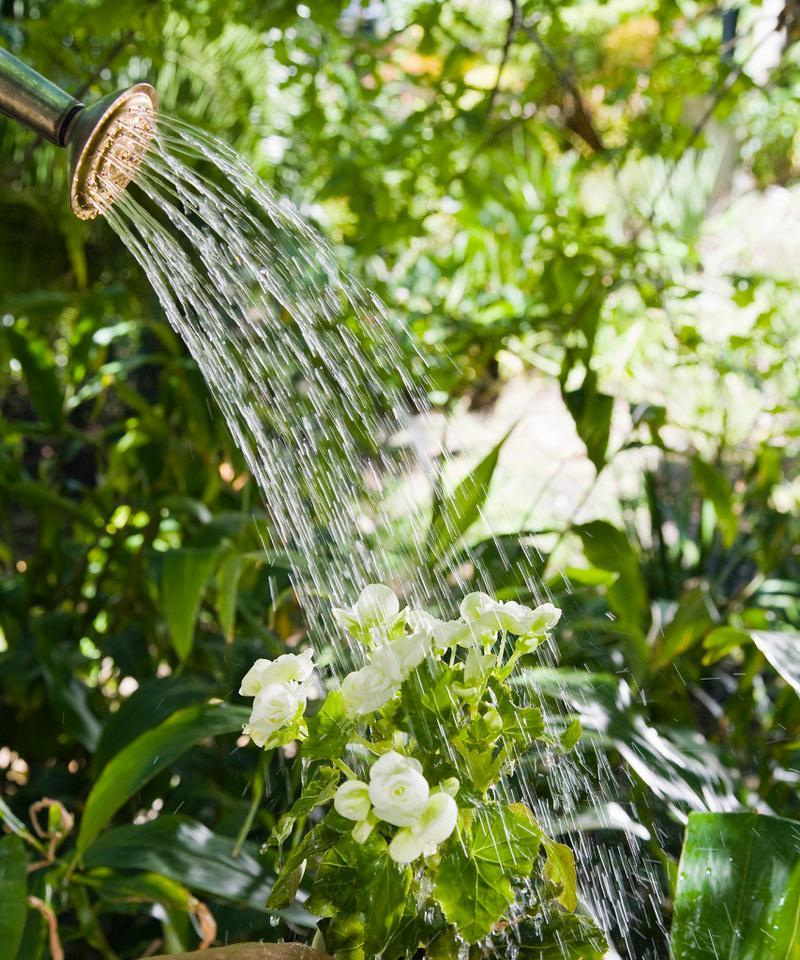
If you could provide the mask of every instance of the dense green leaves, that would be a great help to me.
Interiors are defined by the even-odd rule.
[[[672,936],[672,955],[675,960],[718,960],[721,956],[739,960],[795,960],[799,956],[798,919],[800,915],[800,822],[747,813],[714,814],[706,813],[690,816],[680,864]]]
[[[214,834],[205,826],[189,818],[178,816],[164,816],[148,823],[113,828],[96,840],[85,854],[85,865],[94,870],[101,867],[154,873],[178,882],[199,893],[207,894],[244,905],[256,910],[263,910],[271,889],[271,878],[264,860],[258,857],[256,848],[251,846],[234,856],[234,839]],[[96,872],[88,876],[100,877]]]
[[[248,716],[247,710],[222,705],[191,706],[176,712],[157,727],[143,734],[124,748],[106,765],[89,795],[83,815],[77,840],[76,856],[80,857],[121,806],[161,770],[169,766],[191,747],[207,738],[239,731]]]
[[[27,886],[27,861],[22,840],[15,836],[7,836],[0,839],[0,959],[5,960],[15,960],[25,925]]]

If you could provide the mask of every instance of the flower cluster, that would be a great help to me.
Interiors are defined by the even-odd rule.
[[[348,780],[339,787],[334,798],[334,807],[341,816],[357,822],[352,835],[357,842],[364,843],[379,820],[401,828],[393,837],[388,848],[389,857],[400,864],[409,863],[421,856],[435,853],[437,846],[451,835],[457,823],[458,809],[453,796],[459,789],[459,782],[452,777],[432,792],[423,772],[422,765],[414,759],[392,750],[377,759],[371,768],[369,784],[356,779]]]
[[[421,949],[450,957],[447,944],[477,943],[509,919],[515,900],[535,876],[542,880],[542,896],[573,912],[577,900],[571,849],[548,838],[525,803],[508,803],[496,788],[537,740],[552,750],[570,749],[581,733],[577,718],[563,731],[547,722],[541,708],[510,676],[520,660],[536,649],[560,619],[560,611],[549,602],[533,607],[475,592],[463,597],[457,619],[442,619],[412,607],[404,609],[390,587],[367,585],[352,606],[333,610],[335,622],[362,646],[363,662],[304,717],[314,669],[311,652],[258,661],[242,680],[241,694],[255,698],[246,731],[260,747],[273,748],[296,740],[302,764],[302,793],[276,823],[266,844],[278,847],[276,877],[267,906],[280,911],[293,901],[307,864],[315,864],[305,907],[319,919],[318,935],[334,957],[412,958]]]
[[[342,686],[345,707],[351,715],[367,714],[378,710],[392,699],[411,672],[430,654],[441,654],[455,646],[485,650],[493,645],[499,632],[511,633],[519,637],[517,656],[530,652],[559,620],[561,611],[549,602],[532,609],[514,601],[498,602],[486,593],[474,592],[463,598],[459,619],[444,621],[422,611],[400,609],[399,600],[389,587],[375,583],[365,588],[352,608],[334,608],[334,617],[352,636],[365,642],[372,649],[372,657],[367,665],[345,677]],[[405,631],[408,624],[413,628],[410,633]]]
[[[243,731],[260,747],[280,746],[288,732],[290,740],[302,721],[313,680],[313,651],[309,649],[299,654],[285,654],[272,661],[265,659],[257,660],[242,680],[239,692],[242,696],[254,698],[251,715]]]

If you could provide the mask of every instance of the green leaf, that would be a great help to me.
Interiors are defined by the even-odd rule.
[[[325,855],[319,867],[308,904],[309,910],[320,916],[335,917],[341,920],[351,917],[358,918],[363,925],[364,952],[367,957],[382,956],[389,941],[397,930],[404,917],[407,897],[413,876],[409,867],[401,867],[389,858],[386,841],[374,832],[364,844],[357,844],[349,834],[343,835]]]
[[[500,866],[504,872],[519,875],[530,875],[534,862],[538,857],[543,837],[542,833],[534,817],[523,803],[504,806],[488,804],[476,813],[470,833],[469,848],[471,855],[477,860]]]
[[[198,892],[262,911],[272,888],[272,879],[265,860],[259,857],[255,846],[247,844],[237,857],[233,855],[234,839],[215,834],[202,824],[187,817],[167,815],[139,825],[129,825],[111,829],[96,841],[85,854],[84,864],[93,870],[101,868],[126,869],[158,874]]]
[[[797,632],[753,631],[751,635],[752,640],[771,665],[790,686],[800,696],[800,636]]]
[[[676,960],[798,960],[800,954],[800,822],[748,813],[695,813],[690,816],[679,868],[672,934],[672,957]]]
[[[130,697],[123,702],[119,710],[110,717],[103,728],[92,761],[95,770],[99,770],[117,753],[147,730],[153,728],[176,711],[189,705],[207,702],[212,695],[213,689],[209,683],[195,676],[170,677],[147,679]]]
[[[703,648],[707,651],[703,659],[703,664],[708,665],[716,662],[738,649],[749,644],[751,637],[749,632],[728,626],[712,629],[705,637],[703,641]]]
[[[649,608],[648,591],[641,572],[638,556],[631,546],[625,533],[606,521],[598,520],[575,527],[576,534],[580,537],[586,557],[593,566],[617,574],[615,582],[607,588],[608,604],[623,624],[630,624],[634,629],[641,630],[649,620]]]
[[[313,856],[323,854],[333,846],[342,835],[352,829],[352,824],[333,813],[329,813],[320,823],[316,824],[288,854],[275,880],[272,891],[267,902],[267,907],[278,908],[289,906],[295,896],[302,874],[304,862]]]
[[[145,784],[194,745],[207,738],[240,731],[249,716],[249,710],[221,704],[189,707],[179,711],[155,728],[144,733],[118,753],[106,766],[89,794],[82,818],[76,846],[76,857],[79,859],[121,806]]]
[[[32,836],[23,823],[13,812],[2,797],[0,795],[0,818],[13,833],[25,840],[31,840]]]
[[[145,872],[132,875],[102,867],[83,873],[75,874],[74,882],[87,886],[94,890],[99,898],[114,903],[140,902],[149,903],[160,903],[176,909],[190,910],[192,898],[188,890],[181,884],[157,873]]]
[[[562,391],[563,399],[575,423],[577,433],[586,446],[587,456],[598,471],[605,465],[615,398],[597,391],[597,378],[595,372],[589,370],[581,387],[573,391]]]
[[[194,630],[203,593],[216,561],[218,548],[205,549],[184,549],[170,551],[163,556],[161,587],[161,604],[174,648],[181,660],[185,660],[191,651],[194,639]]]
[[[519,960],[603,960],[607,955],[608,946],[604,937],[591,916],[583,912],[568,913],[552,910],[543,915],[537,915],[533,923],[523,921],[519,928],[520,949],[518,955]]]
[[[0,839],[0,960],[15,960],[25,927],[27,887],[27,861],[23,841],[18,836],[7,836]]]
[[[314,808],[332,800],[337,790],[342,775],[337,768],[330,766],[323,766],[316,770],[309,781],[303,788],[300,796],[286,813],[282,815],[269,838],[267,846],[282,844],[290,834],[297,819],[307,816]]]
[[[722,471],[717,467],[707,463],[695,455],[691,460],[692,470],[694,481],[701,495],[713,505],[724,546],[731,547],[735,540],[738,533],[738,519],[733,508],[733,489],[730,482]]]
[[[693,647],[712,627],[717,616],[707,589],[703,587],[696,587],[685,592],[681,597],[671,620],[664,629],[663,634],[658,645],[658,652],[654,662],[654,669],[660,669],[672,663],[677,657]]]
[[[546,859],[544,874],[545,878],[558,885],[560,889],[558,900],[568,911],[575,911],[577,904],[577,883],[573,853],[570,847],[543,837]]]
[[[9,342],[13,354],[20,364],[25,377],[32,405],[43,422],[53,430],[60,430],[63,423],[63,399],[61,389],[52,356],[44,338],[27,339],[16,330],[7,328],[2,331]]]
[[[308,735],[302,746],[303,755],[306,760],[337,759],[343,755],[356,724],[344,709],[343,698],[340,690],[334,690],[328,693],[321,708],[314,716],[307,719]]]
[[[237,606],[239,581],[243,572],[244,561],[240,554],[230,549],[220,561],[216,576],[216,606],[221,628],[227,642],[233,643]]]
[[[449,493],[435,498],[432,516],[427,538],[428,551],[434,562],[443,558],[479,517],[480,510],[487,498],[491,481],[498,461],[501,448],[511,431],[509,430],[474,469]]]
[[[561,746],[565,751],[569,751],[576,745],[580,738],[582,733],[582,726],[579,718],[574,718],[561,735],[560,740]]]
[[[496,923],[502,918],[514,895],[513,888],[502,866],[482,859],[478,860],[470,855],[457,835],[453,835],[447,845],[436,873],[433,894],[449,923],[455,925],[462,937],[469,943],[474,943],[491,932]]]

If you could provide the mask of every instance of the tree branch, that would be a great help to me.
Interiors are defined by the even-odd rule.
[[[507,63],[511,47],[515,36],[520,26],[520,12],[518,0],[510,0],[511,10],[507,31],[503,47],[495,85],[491,92],[487,106],[487,114],[491,116],[494,106],[500,87],[503,73]]]
[[[538,48],[551,67],[570,97],[573,115],[573,124],[571,128],[594,150],[599,152],[605,149],[603,142],[594,125],[589,112],[584,103],[581,93],[572,77],[561,67],[552,52],[543,40],[534,22],[524,21],[521,25],[522,29]]]

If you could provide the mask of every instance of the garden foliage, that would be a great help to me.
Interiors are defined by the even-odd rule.
[[[503,602],[532,603],[530,577],[544,580],[564,614],[557,668],[529,658],[523,680],[547,709],[585,726],[575,754],[596,783],[613,771],[624,818],[597,811],[597,796],[576,796],[577,814],[557,840],[639,847],[660,878],[657,894],[631,887],[631,956],[669,956],[664,930],[675,916],[675,956],[692,960],[749,954],[718,904],[758,897],[779,956],[797,899],[798,638],[798,297],[794,257],[763,256],[746,245],[716,273],[719,244],[748,239],[729,195],[742,176],[787,204],[798,172],[796,23],[786,13],[783,50],[765,82],[750,71],[755,26],[743,9],[734,42],[723,48],[719,4],[554,2],[256,3],[1,0],[0,43],[87,100],[146,77],[156,86],[165,108],[225,138],[335,239],[343,263],[382,296],[431,357],[431,398],[443,410],[489,411],[511,376],[535,378],[558,398],[584,451],[592,488],[567,518],[539,509],[500,537],[483,538],[480,513],[508,465],[499,444],[461,484],[444,485],[431,500],[430,570],[472,564],[476,591],[485,572]],[[234,694],[252,662],[294,650],[306,627],[289,585],[289,559],[273,548],[266,510],[197,371],[160,312],[155,296],[104,223],[79,223],[68,210],[66,157],[10,122],[0,121],[0,819],[0,958],[135,958],[216,941],[307,936],[315,920],[301,905],[266,907],[292,851],[259,848],[303,796],[301,765],[281,746],[257,752],[240,737],[251,712]],[[545,803],[552,786],[540,764],[522,757],[519,767]],[[475,791],[496,773],[479,757],[468,759]],[[309,744],[325,742],[322,711],[308,717]],[[583,932],[582,914],[557,913],[552,921]],[[709,237],[710,212],[723,206],[731,217]],[[325,868],[311,905],[325,914]],[[541,957],[535,930],[520,956]],[[450,778],[426,770],[429,790]],[[408,369],[419,373],[419,354],[409,346]],[[749,862],[755,831],[767,838]],[[397,716],[413,707],[404,691]]]

